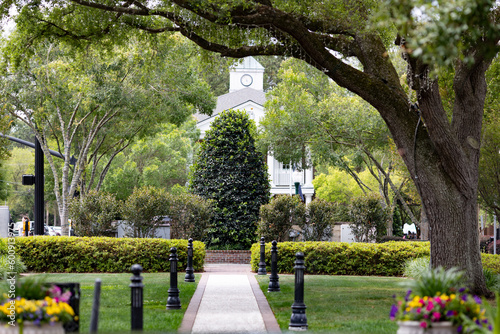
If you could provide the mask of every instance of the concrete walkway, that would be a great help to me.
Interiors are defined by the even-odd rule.
[[[255,278],[255,273],[250,272],[250,265],[224,264],[205,265],[205,270],[187,309],[179,332],[184,333],[281,333],[279,326],[270,307]]]

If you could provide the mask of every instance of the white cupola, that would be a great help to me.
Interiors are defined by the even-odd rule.
[[[263,81],[264,67],[254,58],[250,56],[243,59],[243,62],[242,62],[230,69],[230,86],[229,91],[230,93],[236,91],[246,88],[251,88],[259,91],[263,91]]]

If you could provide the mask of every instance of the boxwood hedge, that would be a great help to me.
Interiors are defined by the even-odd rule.
[[[187,262],[187,240],[174,240],[143,238],[76,237],[50,236],[37,236],[35,237],[21,237],[15,238],[16,253],[20,256],[30,271],[37,272],[72,272],[76,273],[95,272],[129,272],[132,265],[136,263],[141,264],[145,272],[166,272],[170,270],[169,256],[171,247],[176,247],[179,260],[177,270],[181,271],[185,269]],[[193,241],[193,267],[195,271],[202,271],[205,257],[205,245],[199,241]],[[6,245],[6,239],[3,239],[1,245]]]
[[[305,254],[305,273],[312,274],[358,275],[402,276],[404,263],[409,259],[430,255],[430,242],[406,242],[368,243],[313,242],[286,242],[278,243],[278,273],[293,273],[295,254],[300,251]],[[496,255],[482,254],[484,267],[500,273],[500,256]],[[252,244],[252,256],[251,260],[252,270],[257,271],[260,258],[260,243]],[[270,271],[270,253],[271,243],[266,243],[266,258],[267,270]]]

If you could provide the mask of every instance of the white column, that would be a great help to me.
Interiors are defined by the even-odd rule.
[[[274,171],[275,163],[275,159],[268,153],[267,157],[268,165],[268,172],[270,176],[270,183],[272,188],[275,187],[275,178]]]
[[[305,170],[305,185],[310,186],[312,186],[313,176],[313,168],[311,165],[311,167]]]
[[[305,203],[306,205],[310,203],[312,200],[312,194],[304,194],[305,198]]]

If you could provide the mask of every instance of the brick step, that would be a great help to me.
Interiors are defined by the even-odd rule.
[[[251,250],[206,250],[205,264],[210,264],[225,263],[238,264],[250,264],[251,254]]]

